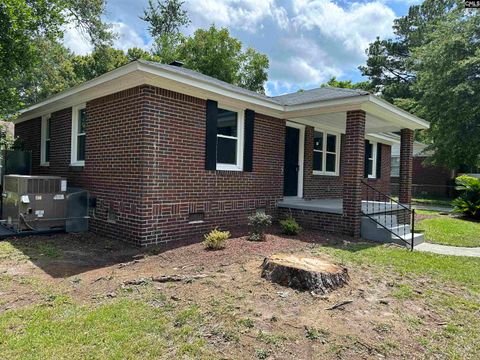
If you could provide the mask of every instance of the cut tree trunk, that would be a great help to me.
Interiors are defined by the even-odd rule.
[[[349,278],[347,269],[316,257],[310,257],[292,254],[277,254],[264,259],[263,266],[262,277],[273,282],[296,289],[303,290],[307,290],[323,294],[342,286],[347,283]]]

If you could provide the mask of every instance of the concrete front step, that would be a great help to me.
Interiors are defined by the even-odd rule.
[[[381,219],[376,218],[374,219],[383,224],[386,228],[385,228],[366,216],[362,217],[361,230],[361,234],[362,238],[373,241],[384,243],[395,243],[410,247],[412,240],[412,235],[409,224],[398,225],[397,222],[396,216],[384,216],[383,214]],[[423,242],[425,237],[420,233],[415,233],[413,239],[415,246]],[[395,225],[391,227],[390,223]]]

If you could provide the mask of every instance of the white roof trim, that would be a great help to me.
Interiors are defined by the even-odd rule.
[[[69,107],[100,97],[143,84],[158,86],[166,89],[183,93],[205,99],[209,98],[226,103],[243,107],[248,106],[259,112],[284,119],[327,113],[348,111],[360,109],[405,128],[416,129],[425,129],[430,126],[427,122],[372,95],[362,95],[298,105],[288,106],[281,105],[267,98],[263,99],[253,94],[249,95],[243,91],[238,91],[181,73],[176,72],[147,63],[139,61],[135,61],[126,65],[72,88],[21,111],[19,116],[13,122],[18,123]]]

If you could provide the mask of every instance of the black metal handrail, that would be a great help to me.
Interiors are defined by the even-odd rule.
[[[397,201],[388,195],[380,191],[369,184],[362,180],[362,184],[365,188],[364,194],[366,198],[366,207],[365,212],[362,205],[362,214],[367,217],[405,243],[409,245],[412,252],[414,248],[415,214],[415,210]],[[403,233],[401,235],[398,230],[399,229],[398,222],[393,221],[397,211],[406,211],[410,220],[410,225],[405,218],[404,221],[410,226],[411,240],[410,244],[406,239],[407,232],[406,229],[407,227],[405,223],[401,228]],[[384,224],[377,220],[379,215],[384,217]],[[388,224],[387,218],[389,219],[390,227],[385,226]],[[395,231],[392,230],[396,227]],[[394,227],[394,222],[396,226]]]

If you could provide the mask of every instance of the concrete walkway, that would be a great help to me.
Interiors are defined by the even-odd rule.
[[[418,251],[429,252],[437,254],[446,255],[460,256],[475,257],[480,257],[480,247],[461,247],[451,246],[436,244],[428,243],[424,242],[424,243],[417,245],[414,249]]]
[[[453,211],[453,209],[452,207],[440,206],[424,204],[414,204],[413,203],[412,208],[417,209],[426,210],[430,210],[442,212],[449,213]]]

